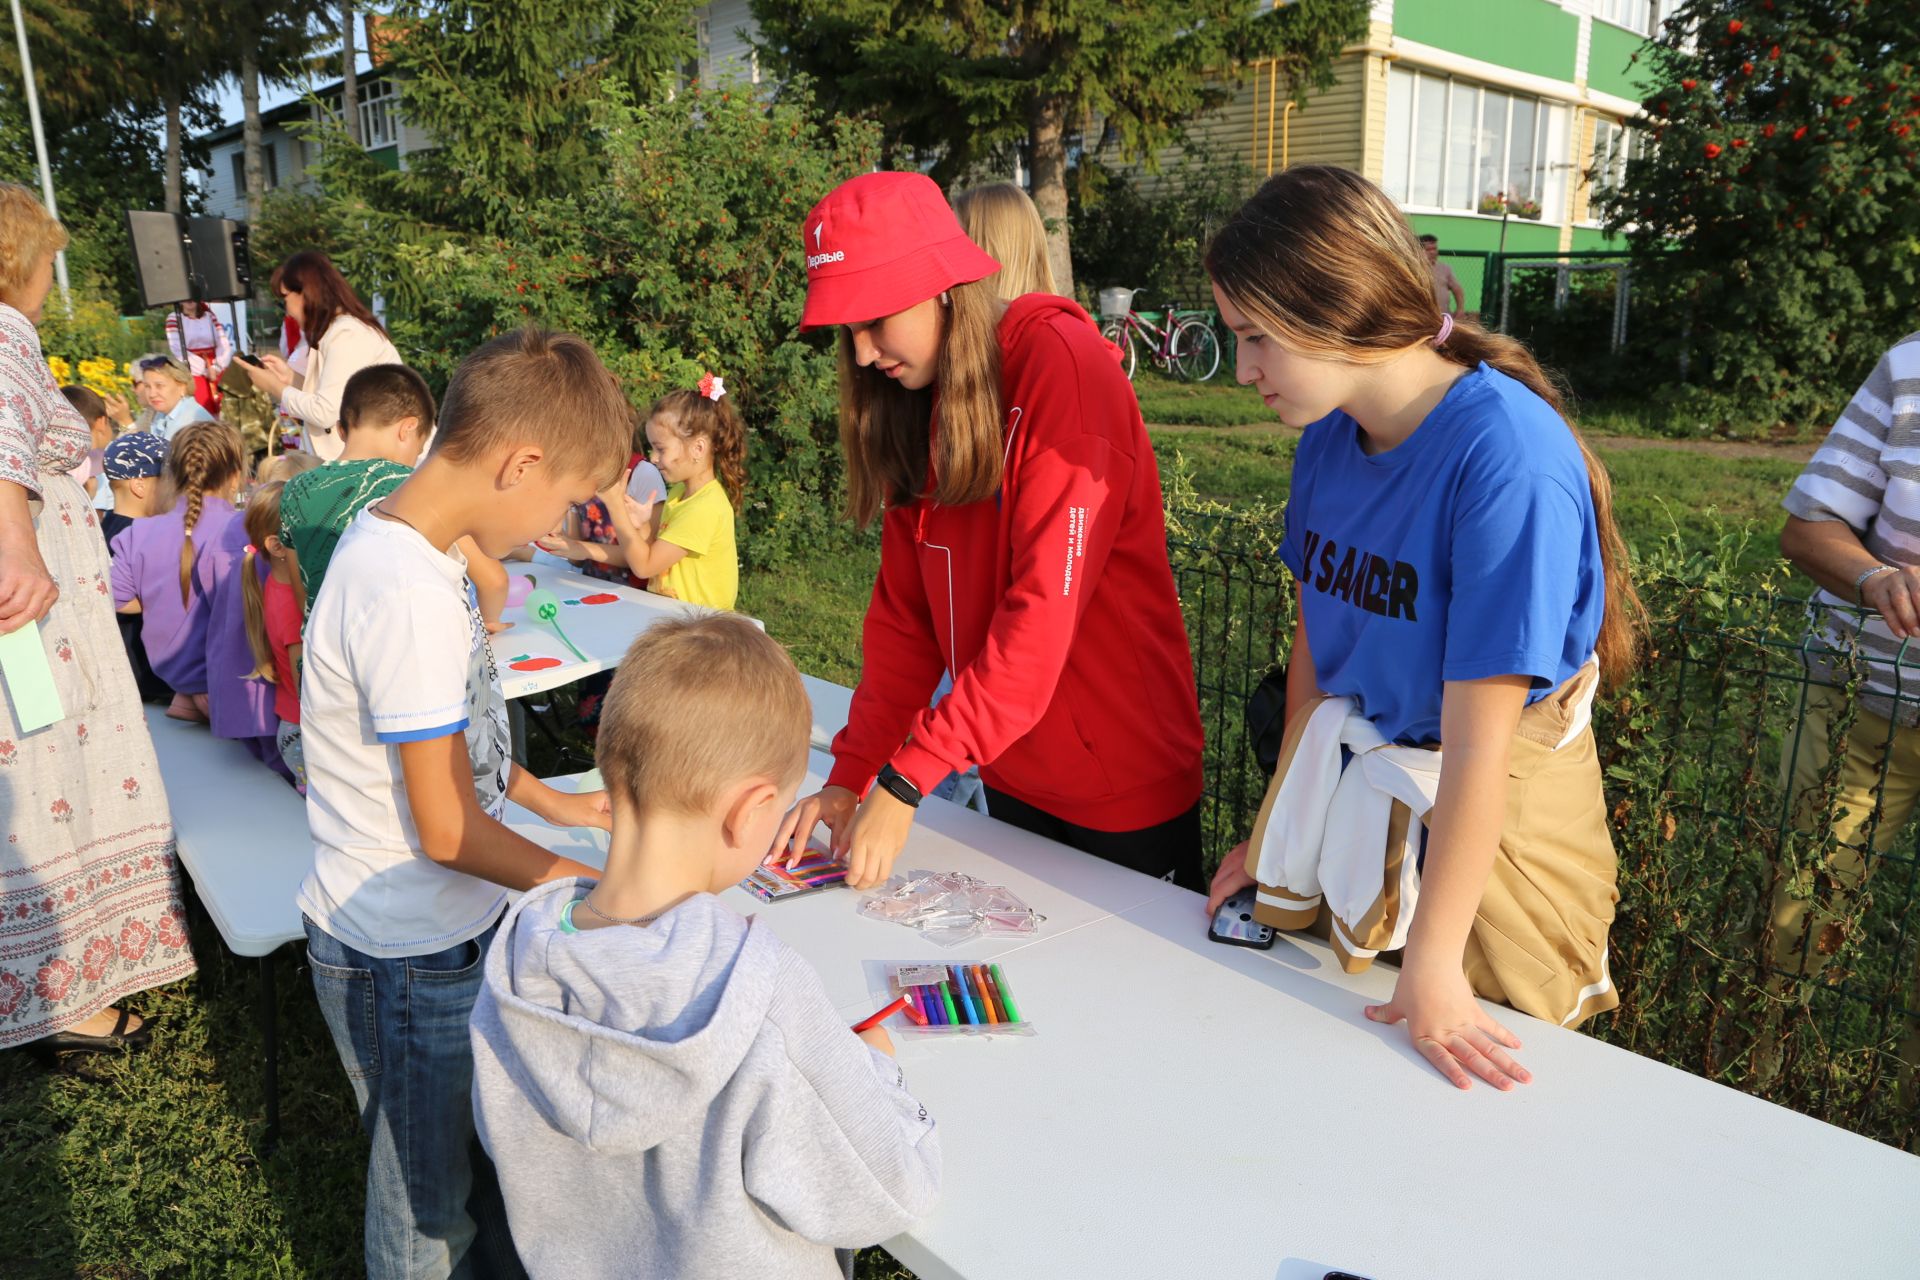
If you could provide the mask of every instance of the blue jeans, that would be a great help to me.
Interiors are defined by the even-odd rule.
[[[356,1095],[363,1130],[371,1141],[365,1208],[365,1266],[370,1280],[437,1280],[444,1277],[523,1277],[492,1166],[476,1140],[471,1099],[473,1060],[467,1024],[483,978],[484,959],[495,930],[437,953],[401,958],[371,957],[343,943],[303,917],[316,996]]]

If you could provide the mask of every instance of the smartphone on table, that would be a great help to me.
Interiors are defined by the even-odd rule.
[[[1269,926],[1259,923],[1254,917],[1255,890],[1250,887],[1233,894],[1216,911],[1207,936],[1210,940],[1226,945],[1263,949],[1271,948],[1275,940],[1275,931]]]

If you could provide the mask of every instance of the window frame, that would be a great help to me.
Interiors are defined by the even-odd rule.
[[[1593,7],[1593,18],[1610,26],[1650,39],[1656,34],[1665,15],[1665,5],[1659,0],[1595,0]]]
[[[1530,155],[1521,165],[1531,175],[1532,185],[1525,193],[1507,193],[1509,209],[1523,200],[1538,202],[1541,209],[1540,225],[1565,225],[1567,189],[1562,176],[1570,166],[1549,150],[1557,133],[1563,149],[1569,141],[1570,107],[1564,102],[1504,86],[1423,67],[1395,65],[1389,67],[1387,151],[1393,153],[1397,142],[1404,146],[1404,156],[1382,164],[1387,193],[1405,210],[1451,216],[1501,217],[1480,212],[1484,198],[1503,192],[1514,170],[1515,119],[1528,108],[1532,111]],[[1441,112],[1438,199],[1434,204],[1415,200],[1420,131],[1423,80],[1442,85],[1438,100]],[[1453,199],[1451,176],[1456,163],[1455,115],[1465,106],[1466,93],[1471,93],[1472,122],[1466,164],[1468,194],[1464,203]],[[1482,149],[1487,140],[1487,95],[1498,94],[1505,109],[1497,164]],[[1405,93],[1405,138],[1396,140],[1390,130],[1396,118],[1394,93]],[[1483,192],[1483,173],[1492,173],[1499,185]],[[1398,189],[1388,184],[1398,177],[1404,181]]]
[[[357,90],[357,104],[362,148],[370,151],[398,145],[401,126],[398,115],[399,94],[391,78],[383,77],[368,82]],[[376,130],[376,122],[382,126]]]

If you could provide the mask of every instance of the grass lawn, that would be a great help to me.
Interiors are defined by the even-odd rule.
[[[152,1050],[128,1059],[90,1063],[91,1080],[47,1073],[21,1053],[0,1053],[0,1195],[13,1206],[0,1241],[0,1277],[33,1278],[179,1276],[357,1276],[365,1151],[348,1086],[317,1012],[297,947],[282,952],[279,967],[283,1144],[270,1158],[260,1156],[262,1101],[253,966],[226,956],[211,928],[201,922],[194,937],[204,966],[198,977],[138,997],[137,1006],[164,1019]],[[1630,541],[1643,548],[1674,527],[1690,542],[1710,542],[1726,524],[1753,521],[1765,534],[1749,554],[1756,568],[1770,556],[1780,499],[1799,467],[1786,458],[1731,459],[1665,449],[1609,449],[1620,517]],[[810,565],[746,574],[739,604],[791,646],[803,670],[851,684],[859,668],[859,627],[878,555],[872,541]],[[1169,428],[1155,433],[1164,467],[1179,453],[1200,493],[1231,502],[1284,497],[1295,439],[1262,415],[1247,426]],[[860,1272],[871,1280],[905,1274],[877,1251],[868,1251]],[[1146,382],[1142,400],[1169,404],[1192,389]],[[1210,393],[1232,418],[1243,390]],[[304,833],[262,833],[263,841],[299,844]]]
[[[1596,450],[1613,478],[1616,516],[1626,540],[1636,551],[1647,551],[1670,532],[1677,531],[1688,546],[1707,546],[1726,528],[1752,525],[1755,535],[1743,558],[1743,566],[1757,571],[1777,556],[1776,535],[1785,515],[1779,504],[1803,465],[1796,457],[1723,457],[1664,447],[1633,448],[1598,446]],[[1228,430],[1182,427],[1159,428],[1152,432],[1164,471],[1177,456],[1190,471],[1195,492],[1230,504],[1259,500],[1278,506],[1285,498],[1297,436],[1292,431],[1271,426]]]
[[[1190,384],[1171,379],[1143,366],[1136,374],[1135,386],[1144,419],[1150,424],[1176,424],[1218,427],[1245,425],[1270,425],[1275,418],[1254,389],[1235,384],[1232,366],[1223,362],[1221,369],[1208,383]]]

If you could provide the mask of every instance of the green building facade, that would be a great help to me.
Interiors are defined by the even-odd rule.
[[[1645,135],[1632,125],[1642,114],[1643,48],[1667,7],[1656,0],[1376,0],[1366,41],[1341,55],[1335,85],[1295,108],[1270,68],[1258,65],[1231,105],[1198,129],[1210,144],[1246,155],[1259,176],[1299,163],[1334,163],[1355,169],[1384,186],[1419,232],[1437,235],[1445,252],[1557,253],[1622,247],[1600,227],[1595,195],[1618,178]],[[1471,310],[1481,306],[1479,271],[1461,270]]]

